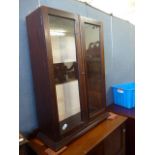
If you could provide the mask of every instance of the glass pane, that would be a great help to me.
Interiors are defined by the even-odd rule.
[[[80,114],[80,107],[79,90],[78,71],[78,67],[76,57],[75,33],[74,26],[75,28],[75,22],[76,21],[65,18],[54,16],[49,16],[50,31],[52,48],[52,52],[54,67],[54,71],[56,87],[57,102],[58,106],[58,110],[60,125],[61,132],[63,133],[69,130],[80,123],[78,122],[81,121]]]
[[[88,97],[89,109],[89,114],[91,115],[93,114],[102,108],[103,108],[102,101],[102,92],[101,73],[101,68],[100,49],[100,38],[99,31],[100,27],[95,25],[89,24],[85,24],[85,39],[86,49],[85,58],[86,64],[87,88]]]
[[[49,20],[50,24],[50,34],[52,38],[52,49],[53,63],[57,63],[72,62],[76,61],[76,53],[75,36],[74,27],[75,23],[74,20],[72,20],[55,16],[50,16]]]

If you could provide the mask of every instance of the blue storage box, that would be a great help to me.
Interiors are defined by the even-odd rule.
[[[134,107],[135,107],[135,83],[133,82],[129,83],[127,83],[114,85],[112,86],[114,99],[114,104],[116,104],[124,107],[130,109]]]

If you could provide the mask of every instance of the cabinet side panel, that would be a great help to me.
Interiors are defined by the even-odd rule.
[[[27,16],[27,26],[29,42],[31,61],[32,70],[33,74],[34,86],[36,98],[37,109],[39,126],[40,128],[45,134],[53,139],[56,139],[56,134],[51,134],[57,131],[58,133],[58,126],[56,123],[53,127],[52,124],[57,117],[57,113],[55,114],[53,107],[52,109],[53,100],[50,86],[50,82],[48,68],[48,62],[47,57],[46,44],[44,34],[44,30],[42,21],[41,16],[40,9],[39,9],[34,12],[31,15]]]

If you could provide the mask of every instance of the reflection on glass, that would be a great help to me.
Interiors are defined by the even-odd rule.
[[[78,79],[78,75],[77,64],[76,62],[69,62],[67,63],[60,63],[54,64],[54,68],[55,80],[56,84],[62,84],[60,83],[70,82],[72,80],[76,80]]]
[[[101,78],[101,69],[100,50],[100,42],[99,29],[100,27],[95,25],[89,24],[85,24],[85,37],[86,51],[85,56],[87,72],[86,77],[87,75],[87,90],[88,96],[89,110],[89,114],[91,115],[95,113],[97,111],[102,108],[102,96],[101,85],[102,87]]]
[[[57,99],[58,103],[59,115],[59,120],[61,121],[67,118],[80,112],[79,96],[78,85],[78,81],[76,81],[78,80],[74,81],[63,84],[56,85]]]
[[[52,44],[52,49],[53,63],[60,63],[76,61],[76,54],[75,37],[74,26],[75,22],[72,20],[59,17],[55,16],[49,16],[50,28],[50,32]]]
[[[75,114],[79,116],[80,110],[79,91],[78,70],[76,56],[75,35],[74,28],[75,24],[74,20],[72,20],[65,18],[54,16],[49,16],[50,33],[51,37],[52,52],[54,67],[54,72],[56,88],[56,92],[58,108],[58,112],[59,116],[60,126],[62,130],[66,130],[66,128],[70,127],[70,124],[68,124],[68,120],[74,120],[72,124],[77,125],[81,119],[80,117],[76,117],[76,121],[74,121]]]

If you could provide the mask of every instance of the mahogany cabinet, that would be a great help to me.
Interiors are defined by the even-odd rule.
[[[113,104],[109,106],[108,105],[107,110],[118,114],[124,116],[128,118],[126,122],[126,155],[135,155],[135,108],[129,109],[127,109],[123,107],[119,106],[115,104]]]
[[[122,125],[116,129],[107,137],[98,145],[87,154],[88,155],[126,155],[125,153],[126,147],[125,143],[126,135],[126,131],[125,124]]]
[[[26,17],[31,60],[36,100],[36,104],[39,126],[40,131],[38,137],[48,146],[56,150],[71,142],[74,139],[83,134],[91,128],[95,126],[107,117],[106,106],[105,81],[104,64],[103,31],[103,26],[101,22],[83,17],[78,16],[78,15],[55,9],[42,6]]]

